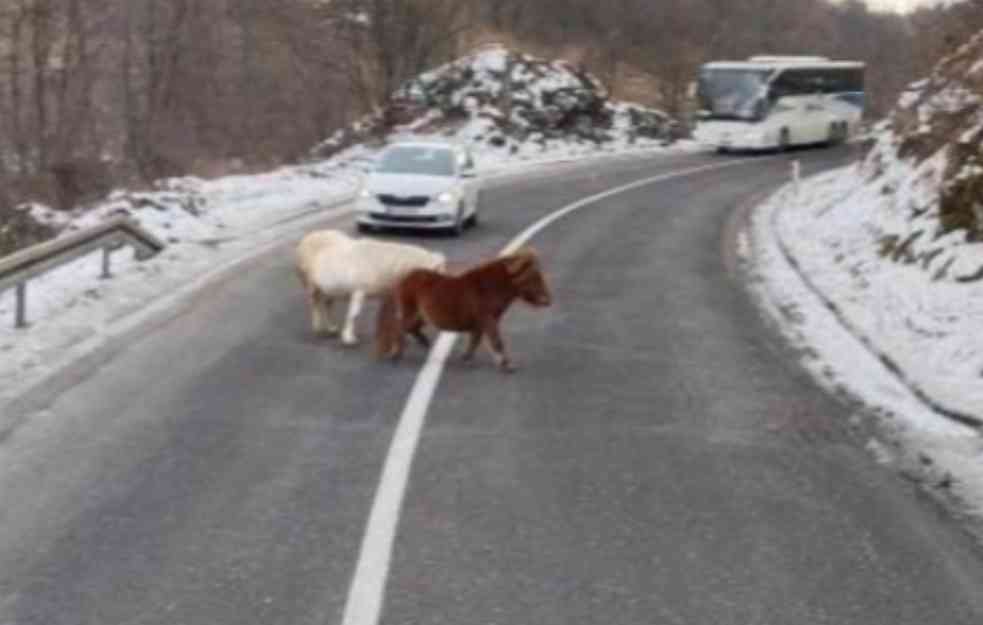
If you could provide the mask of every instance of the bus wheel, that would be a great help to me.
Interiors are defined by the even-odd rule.
[[[790,146],[790,134],[788,128],[782,128],[780,132],[779,137],[778,149],[780,152],[784,152],[788,150]]]

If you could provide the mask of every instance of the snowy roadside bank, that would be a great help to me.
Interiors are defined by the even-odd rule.
[[[793,184],[783,187],[755,208],[740,246],[753,278],[751,288],[788,340],[803,354],[804,364],[825,388],[863,402],[866,410],[877,415],[891,444],[870,440],[871,449],[880,461],[891,464],[946,499],[955,496],[974,516],[983,518],[983,437],[981,431],[936,410],[939,405],[966,417],[966,423],[980,417],[983,393],[978,367],[983,345],[978,330],[983,314],[983,292],[950,282],[933,282],[930,275],[914,266],[888,262],[878,251],[874,221],[884,216],[857,198],[857,164],[804,180],[797,194]]]

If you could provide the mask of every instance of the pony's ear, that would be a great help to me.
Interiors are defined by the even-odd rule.
[[[533,247],[526,245],[521,247],[508,256],[517,261],[521,260],[524,263],[535,263],[537,260],[537,253]]]
[[[506,270],[510,276],[516,276],[528,270],[535,263],[534,256],[521,252],[517,252],[509,257],[505,264]]]
[[[535,248],[529,245],[524,245],[518,249],[515,253],[517,255],[526,256],[534,260],[536,259],[537,255]]]

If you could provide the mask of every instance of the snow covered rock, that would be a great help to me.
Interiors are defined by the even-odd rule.
[[[617,142],[633,144],[641,139],[671,144],[678,136],[679,124],[660,111],[636,105],[611,101],[605,87],[582,67],[577,67],[563,60],[549,61],[495,46],[424,73],[401,86],[384,109],[339,132],[315,148],[314,154],[319,157],[332,155],[349,146],[372,139],[384,139],[390,132],[438,133],[484,148],[503,150],[513,153],[533,147],[545,150],[564,144],[602,145]]]

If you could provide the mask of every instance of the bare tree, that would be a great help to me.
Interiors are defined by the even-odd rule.
[[[889,109],[902,85],[929,70],[938,57],[983,26],[983,0],[966,0],[952,5],[919,10],[909,17],[872,11],[860,0],[609,0],[323,0],[1,0],[0,5],[0,183],[11,201],[33,195],[54,178],[75,179],[109,154],[143,180],[189,171],[219,173],[235,167],[264,166],[296,157],[357,116],[386,105],[398,87],[425,70],[452,59],[474,41],[499,34],[542,55],[568,53],[607,83],[613,92],[681,114],[687,106],[687,87],[702,62],[761,53],[816,53],[867,61],[870,109],[877,115]]]
[[[357,103],[364,109],[370,109],[384,103],[400,84],[436,63],[450,59],[458,49],[459,39],[470,27],[467,4],[456,0],[341,0],[333,3],[332,23],[338,37],[345,45],[340,57],[332,63],[333,68],[349,84]]]
[[[93,106],[92,94],[95,82],[95,69],[92,61],[95,48],[91,36],[95,23],[93,7],[97,0],[12,0],[4,5],[0,15],[0,48],[3,52],[0,68],[0,113],[5,122],[2,128],[3,144],[0,161],[0,168],[10,187],[29,188],[46,199],[61,197],[57,188],[57,169],[88,151],[97,152],[87,132]]]

